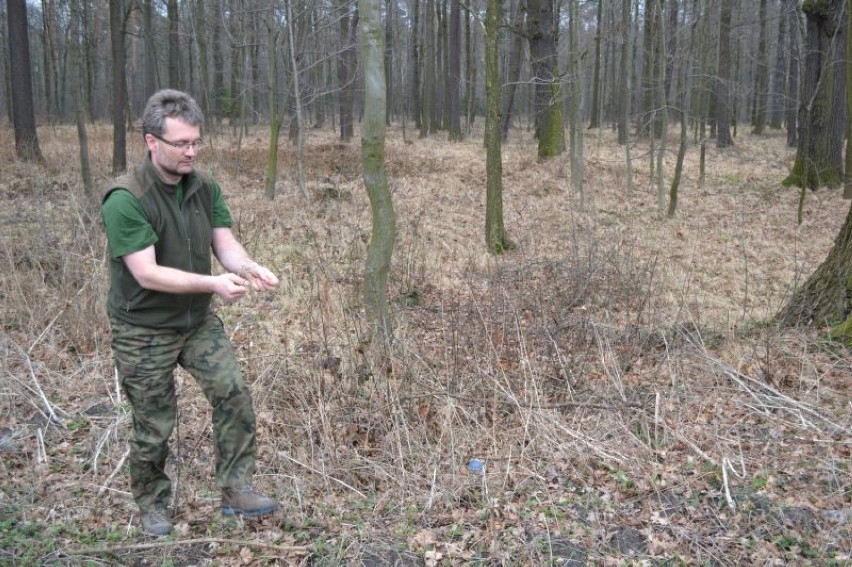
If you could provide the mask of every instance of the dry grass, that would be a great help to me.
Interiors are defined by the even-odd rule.
[[[478,136],[454,146],[437,139],[404,142],[399,129],[390,130],[387,155],[399,226],[391,284],[398,337],[386,374],[371,368],[365,356],[359,280],[370,229],[370,211],[359,176],[359,145],[340,145],[330,131],[309,131],[305,162],[311,200],[306,203],[292,180],[293,148],[284,148],[278,198],[263,200],[264,131],[251,134],[239,149],[230,135],[217,135],[202,164],[220,179],[237,220],[236,232],[255,256],[281,274],[280,290],[219,308],[238,348],[254,392],[261,446],[257,484],[276,495],[285,506],[277,517],[237,524],[219,519],[211,480],[213,460],[207,403],[191,378],[179,372],[181,414],[171,467],[179,473],[177,542],[151,549],[130,547],[139,535],[122,465],[128,431],[127,409],[116,392],[103,307],[106,285],[103,236],[97,225],[97,210],[80,193],[72,129],[56,127],[40,131],[48,169],[12,163],[10,131],[0,131],[0,194],[3,198],[0,351],[3,481],[0,485],[0,561],[40,563],[107,560],[119,563],[243,564],[275,558],[282,564],[484,563],[523,564],[660,560],[690,563],[842,563],[850,551],[850,369],[848,352],[814,332],[776,329],[769,321],[795,286],[824,259],[850,205],[836,192],[808,193],[803,225],[794,223],[798,193],[778,186],[794,157],[779,133],[762,138],[740,137],[732,150],[708,150],[708,179],[697,188],[697,148],[690,148],[677,219],[660,216],[643,146],[635,148],[635,188],[628,195],[623,155],[610,132],[587,132],[587,211],[579,211],[566,159],[538,165],[532,143],[519,132],[504,150],[504,221],[519,250],[497,259],[484,252],[484,156]],[[109,167],[109,129],[100,126],[90,133],[101,184]],[[482,475],[470,475],[465,464],[474,456],[486,463]],[[93,546],[114,546],[110,555],[83,549]]]

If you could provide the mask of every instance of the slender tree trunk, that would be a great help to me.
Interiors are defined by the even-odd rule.
[[[38,139],[33,102],[32,78],[28,35],[27,8],[25,0],[8,0],[7,9],[7,17],[9,50],[11,62],[12,106],[13,123],[17,157],[23,161],[40,163],[44,162]]]
[[[422,36],[420,30],[420,0],[413,0],[412,12],[411,41],[411,81],[410,90],[411,105],[410,112],[415,124],[415,128],[422,131],[421,85],[421,40]]]
[[[503,99],[503,108],[501,130],[501,136],[503,143],[507,140],[510,127],[515,98],[520,77],[523,54],[524,34],[524,18],[526,11],[524,7],[525,0],[515,0],[513,9],[512,22],[509,28],[511,40],[510,44],[507,83],[505,87],[506,95]]]
[[[183,88],[180,77],[180,56],[181,56],[178,0],[168,0],[167,5],[168,33],[168,45],[169,49],[168,68],[168,79],[170,88],[181,89]]]
[[[508,237],[504,226],[502,192],[501,123],[500,119],[501,97],[501,83],[499,73],[499,56],[498,51],[500,27],[503,9],[501,0],[487,0],[485,34],[485,75],[486,97],[485,136],[486,160],[486,210],[485,233],[486,247],[491,254],[501,254],[515,246]]]
[[[798,147],[800,95],[799,77],[800,73],[800,54],[801,36],[799,24],[798,0],[785,0],[784,10],[789,23],[788,45],[789,61],[788,67],[787,90],[785,113],[786,117],[787,147]]]
[[[302,103],[300,81],[300,69],[297,58],[295,34],[295,24],[292,7],[292,0],[286,0],[286,4],[288,16],[288,24],[287,28],[291,68],[291,75],[293,90],[292,94],[293,106],[297,123],[296,142],[297,183],[302,194],[307,201],[308,197],[304,176],[303,158],[304,148],[304,133],[302,111]]]
[[[758,135],[763,134],[766,121],[766,106],[769,74],[767,30],[767,0],[760,0],[759,15],[759,39],[755,73],[756,77],[754,87],[752,111],[753,134]]]
[[[781,129],[784,120],[785,98],[786,63],[787,52],[788,48],[787,41],[787,26],[788,18],[784,10],[785,0],[780,0],[780,11],[778,19],[778,37],[776,51],[776,57],[772,75],[769,114],[769,125],[771,129]]]
[[[340,11],[339,18],[341,45],[340,50],[341,54],[338,61],[338,86],[340,125],[340,137],[342,141],[347,142],[351,140],[354,134],[354,90],[356,58],[356,35],[358,16],[357,6],[353,11],[349,0],[341,0],[338,5]]]
[[[157,90],[157,67],[154,31],[153,16],[153,0],[143,0],[142,5],[142,12],[144,51],[144,63],[143,67],[144,85],[144,91],[148,96]]]
[[[603,0],[597,1],[596,24],[596,34],[594,39],[595,45],[595,55],[593,75],[591,116],[589,125],[589,129],[593,129],[598,127],[601,119],[600,112],[601,90],[601,64],[602,50],[601,46],[603,31],[602,27],[603,11]]]
[[[79,4],[82,0],[71,0],[70,5],[69,54],[70,82],[69,86],[71,95],[72,107],[75,119],[78,138],[81,177],[85,194],[89,199],[93,198],[94,194],[89,155],[88,137],[85,122],[85,114],[83,105],[82,86],[81,50],[80,43],[81,39],[79,19]]]
[[[571,179],[579,197],[579,207],[581,211],[586,210],[586,202],[584,156],[584,130],[582,125],[583,99],[583,90],[579,44],[580,28],[580,21],[578,0],[569,0],[568,4],[569,8],[570,31],[569,38],[569,50],[573,54],[571,66],[570,136]]]
[[[274,7],[274,0],[270,4],[270,16],[267,20],[267,31],[268,59],[269,71],[267,77],[268,106],[270,125],[270,134],[266,173],[264,197],[269,200],[273,200],[276,195],[278,150],[281,124],[282,120],[281,113],[278,107],[277,76],[278,65],[277,48],[279,31],[272,14]]]
[[[622,0],[621,25],[621,56],[618,91],[618,104],[619,108],[618,115],[618,142],[623,145],[628,144],[629,139],[631,88],[632,87],[630,79],[631,74],[630,23],[631,0]]]
[[[365,310],[370,326],[373,343],[385,351],[391,344],[393,337],[393,328],[388,299],[388,279],[396,233],[395,213],[385,169],[386,101],[383,43],[379,0],[359,0],[360,21],[359,39],[365,78],[364,117],[362,131],[362,156],[363,178],[370,202],[372,215],[372,229],[364,272],[364,291]]]
[[[449,92],[449,131],[448,136],[450,141],[458,141],[462,140],[461,125],[460,90],[461,86],[461,39],[460,0],[451,0],[449,44],[449,82],[448,86]]]
[[[113,175],[118,175],[124,172],[127,166],[126,153],[126,109],[128,101],[126,83],[126,51],[124,37],[124,6],[122,0],[110,0],[110,29],[112,60],[112,111],[113,133],[113,154],[112,169]]]
[[[394,95],[393,66],[393,50],[394,46],[393,35],[393,10],[394,2],[391,0],[385,0],[385,58],[384,62],[385,72],[386,98],[387,103],[386,106],[386,124],[389,126],[392,120]]]
[[[425,0],[425,17],[423,34],[424,44],[424,77],[422,93],[422,120],[420,130],[420,138],[425,138],[434,131],[434,114],[436,71],[435,26],[435,0]]]
[[[732,60],[731,55],[731,36],[732,0],[722,0],[720,23],[718,67],[715,95],[715,101],[717,128],[717,147],[724,148],[733,145],[733,140],[731,136],[731,97],[730,90]]]

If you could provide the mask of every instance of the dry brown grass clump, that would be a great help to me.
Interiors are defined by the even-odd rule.
[[[636,185],[628,194],[622,152],[609,132],[587,134],[587,210],[580,210],[566,158],[539,165],[532,143],[520,132],[504,149],[505,221],[518,250],[497,259],[484,252],[484,155],[478,134],[459,145],[433,138],[405,143],[398,128],[389,132],[387,159],[399,225],[391,283],[397,338],[386,368],[372,368],[367,356],[359,284],[372,220],[359,176],[359,145],[340,145],[331,131],[309,131],[304,164],[311,199],[305,202],[294,182],[292,147],[282,150],[278,198],[263,200],[264,131],[250,134],[239,147],[227,134],[216,135],[203,163],[221,182],[237,220],[236,231],[252,253],[282,276],[279,290],[218,308],[238,348],[254,392],[261,443],[259,486],[281,499],[284,512],[272,518],[236,524],[218,517],[207,401],[189,377],[179,372],[181,413],[171,466],[178,479],[179,540],[153,549],[135,547],[137,523],[122,469],[129,419],[114,382],[103,305],[107,280],[96,206],[85,200],[77,180],[72,129],[54,128],[43,133],[47,170],[13,163],[0,172],[4,269],[0,275],[4,482],[0,486],[0,556],[17,563],[69,562],[102,556],[105,545],[118,563],[352,563],[424,562],[428,564],[657,561],[722,563],[841,563],[850,554],[850,369],[848,352],[815,331],[777,329],[770,321],[794,287],[824,259],[849,207],[837,192],[821,191],[806,195],[804,224],[795,225],[797,194],[778,185],[793,157],[780,135],[740,138],[732,150],[710,150],[707,183],[697,187],[696,148],[688,156],[677,219],[667,220],[658,212],[642,144],[634,148]],[[109,131],[101,126],[92,133],[101,181],[108,177]],[[485,465],[479,473],[468,472],[473,457]]]

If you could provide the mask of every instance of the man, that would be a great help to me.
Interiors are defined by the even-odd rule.
[[[256,443],[255,418],[250,394],[242,379],[234,351],[220,320],[209,308],[214,293],[227,303],[244,295],[250,287],[261,292],[276,287],[279,281],[270,270],[254,262],[229,229],[233,221],[217,182],[194,169],[197,153],[202,146],[203,115],[196,101],[184,92],[163,89],[149,99],[142,118],[143,135],[148,149],[147,160],[128,174],[114,181],[103,197],[101,212],[109,244],[111,284],[108,297],[108,312],[112,334],[112,348],[122,387],[132,408],[133,437],[129,463],[132,495],[140,510],[143,530],[154,536],[166,535],[174,529],[168,509],[172,484],[165,472],[168,442],[176,421],[176,401],[173,371],[178,364],[193,375],[213,408],[212,419],[217,458],[216,479],[221,491],[221,510],[224,515],[260,516],[275,511],[277,502],[251,489],[250,481],[255,468]],[[227,272],[211,276],[211,251]]]

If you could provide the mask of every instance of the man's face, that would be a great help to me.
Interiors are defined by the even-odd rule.
[[[176,184],[180,177],[192,171],[197,154],[197,149],[194,143],[200,140],[200,127],[190,125],[177,118],[166,117],[164,124],[164,130],[162,135],[158,137],[152,134],[146,134],[146,140],[153,164],[163,176],[165,181]],[[185,144],[184,148],[175,147],[170,144]]]

